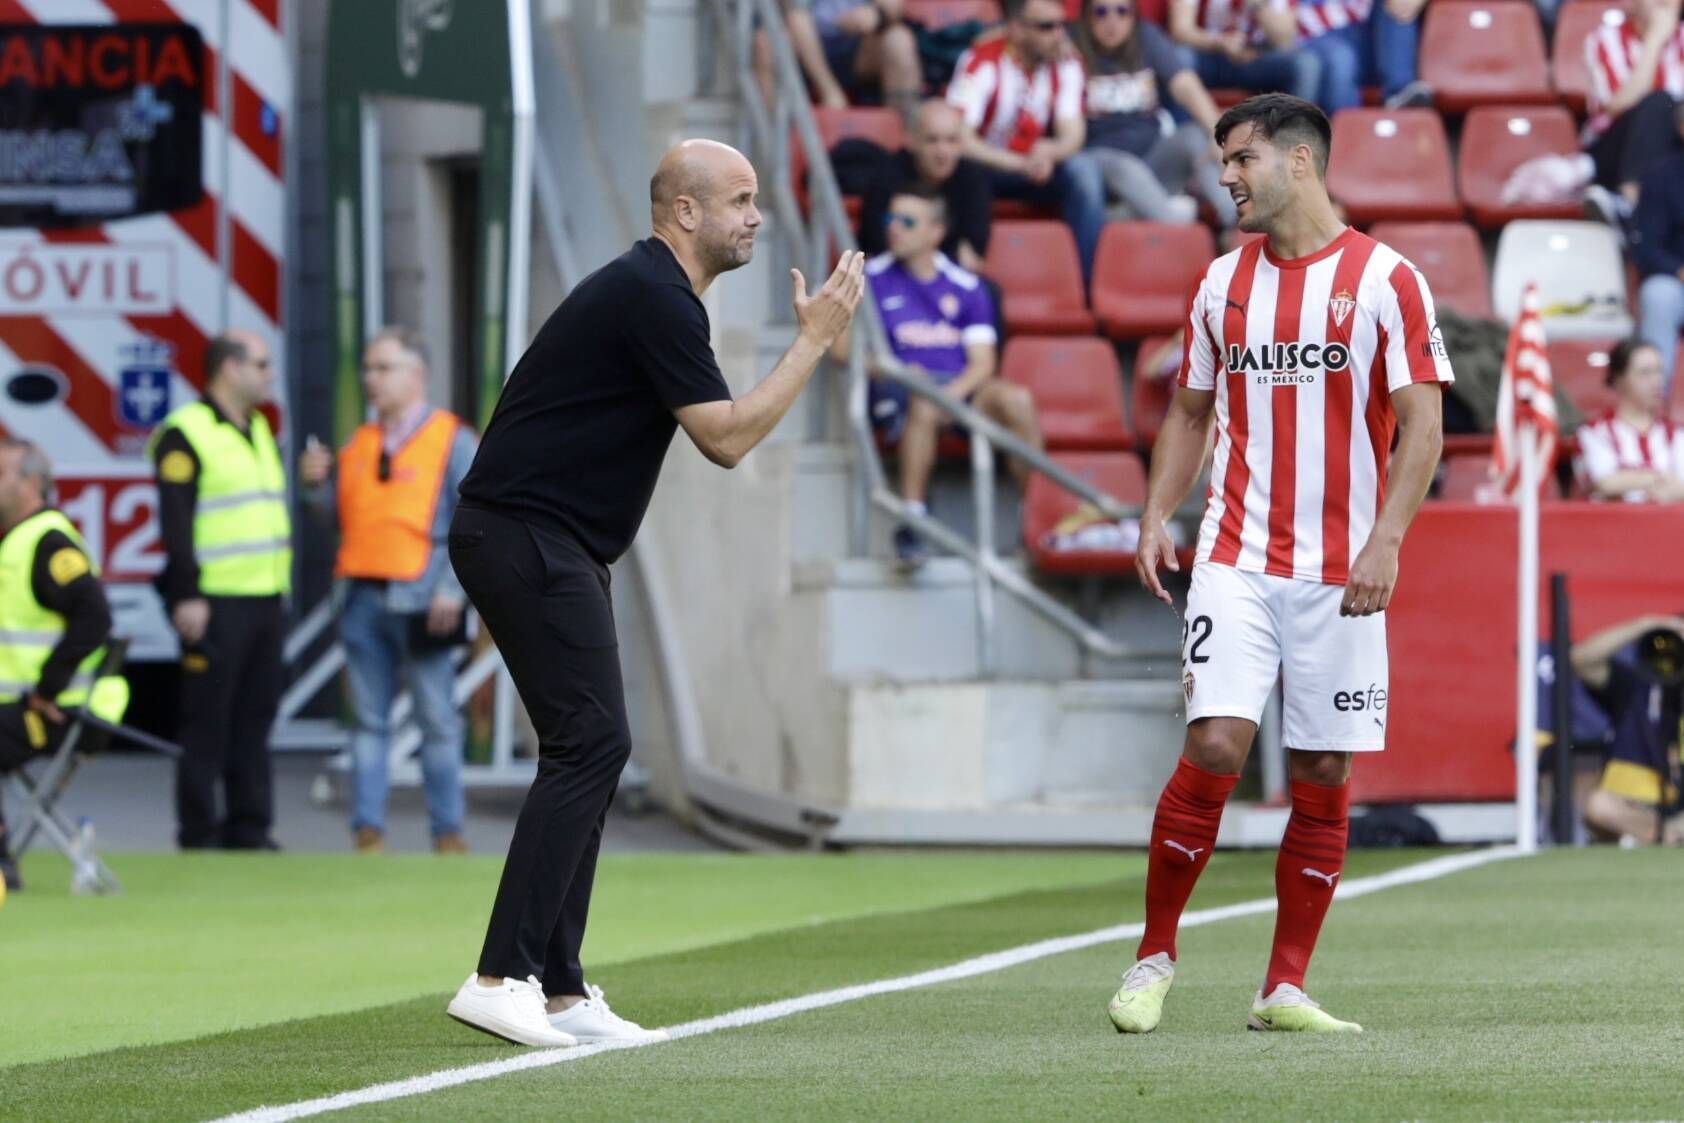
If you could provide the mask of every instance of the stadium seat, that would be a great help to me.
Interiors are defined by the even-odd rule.
[[[1131,382],[1130,405],[1130,420],[1137,446],[1148,450],[1155,442],[1176,387],[1174,380],[1151,376],[1141,368],[1143,357],[1153,354],[1172,340],[1172,336],[1154,336],[1142,341],[1137,351]]]
[[[994,223],[985,264],[985,273],[1003,288],[1004,316],[1008,332],[1050,335],[1085,335],[1094,332],[1094,320],[1086,305],[1080,264],[1073,235],[1064,223],[1057,221],[1011,221]]]
[[[1460,141],[1459,180],[1460,193],[1476,223],[1490,229],[1519,218],[1573,219],[1582,216],[1581,204],[1504,204],[1501,193],[1513,170],[1534,157],[1554,154],[1573,155],[1580,152],[1576,126],[1569,112],[1560,106],[1518,108],[1488,106],[1472,109],[1465,119]]]
[[[1590,88],[1590,78],[1585,59],[1585,42],[1591,32],[1603,23],[1621,24],[1626,18],[1620,0],[1570,0],[1558,12],[1553,41],[1552,60],[1552,76],[1555,89],[1575,115],[1585,113],[1587,95]]]
[[[1553,380],[1586,418],[1593,417],[1612,407],[1615,400],[1614,392],[1605,385],[1610,350],[1616,340],[1567,339],[1547,342],[1546,349]]]
[[[1111,532],[1099,512],[1041,474],[1032,476],[1025,495],[1022,529],[1024,543],[1032,565],[1042,573],[1065,575],[1119,575],[1133,572],[1135,520],[1126,520],[1125,527]],[[1056,455],[1054,459],[1064,467],[1122,503],[1144,504],[1146,493],[1146,474],[1140,459],[1131,452],[1073,452]],[[1089,541],[1082,542],[1084,529]]]
[[[1478,235],[1471,226],[1460,222],[1432,222],[1428,223],[1376,223],[1369,231],[1372,237],[1396,250],[1413,263],[1426,278],[1436,306],[1451,309],[1465,317],[1488,318],[1492,316],[1489,273]]]
[[[1541,104],[1553,101],[1543,35],[1536,8],[1526,0],[1435,0],[1425,11],[1419,47],[1419,76],[1433,88],[1436,107],[1457,114],[1478,105],[1510,103]]]
[[[1104,331],[1115,338],[1128,339],[1177,330],[1187,314],[1187,301],[1192,284],[1216,253],[1210,229],[1202,225],[1135,222],[1107,223],[1096,254],[1093,285],[1094,309]]]
[[[930,30],[936,30],[956,24],[973,20],[986,24],[1000,23],[1002,19],[1001,7],[997,0],[906,0],[904,11],[907,18],[922,24]]]
[[[1488,453],[1483,455],[1475,454],[1449,455],[1444,458],[1442,476],[1436,498],[1446,501],[1459,502],[1490,501],[1489,490],[1492,486],[1490,471],[1492,460]]]
[[[1500,237],[1493,268],[1493,303],[1497,317],[1511,323],[1517,315],[1524,285],[1536,281],[1544,308],[1544,324],[1547,339],[1617,338],[1630,333],[1633,323],[1627,307],[1626,272],[1616,234],[1606,225],[1594,222],[1518,220],[1505,226]]]
[[[836,109],[814,106],[812,110],[822,144],[828,153],[845,139],[865,139],[892,153],[900,149],[904,142],[904,127],[900,114],[894,110],[881,107],[851,107]],[[805,212],[809,199],[807,161],[792,128],[790,141],[791,171],[800,204]],[[857,221],[860,203],[858,197],[844,196],[844,202],[850,221]]]
[[[1044,337],[1018,336],[1007,341],[1001,365],[1001,376],[1028,389],[1034,399],[1041,429],[1048,448],[1055,451],[1078,450],[1124,450],[1132,444],[1125,424],[1121,369],[1112,344],[1099,337]]]
[[[1333,123],[1333,147],[1328,179],[1329,193],[1346,208],[1349,221],[1363,225],[1376,221],[1458,219],[1462,210],[1453,182],[1449,147],[1441,117],[1432,109],[1383,110],[1379,109],[1347,109],[1336,114]]]

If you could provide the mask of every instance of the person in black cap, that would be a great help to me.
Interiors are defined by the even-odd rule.
[[[1630,844],[1680,844],[1684,839],[1681,829],[1680,721],[1684,716],[1684,616],[1645,616],[1604,630],[1573,646],[1571,657],[1574,671],[1588,686],[1608,714],[1613,730],[1610,753],[1599,784],[1586,802],[1585,821],[1592,828]]]

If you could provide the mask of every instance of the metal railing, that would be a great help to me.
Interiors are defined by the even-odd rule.
[[[986,674],[994,669],[995,589],[996,584],[1074,638],[1087,652],[1108,657],[1121,657],[1125,649],[998,556],[994,543],[994,494],[997,451],[1017,458],[1112,519],[1139,518],[1140,507],[1124,504],[1080,478],[964,402],[945,393],[921,374],[910,371],[893,356],[874,302],[867,299],[856,316],[846,375],[847,428],[861,474],[852,524],[855,550],[861,553],[871,507],[918,529],[927,539],[967,561],[974,568],[979,661]],[[713,0],[712,6],[728,41],[729,57],[745,119],[748,147],[770,179],[760,186],[793,259],[811,278],[828,276],[836,251],[858,248],[776,0]],[[928,514],[911,510],[889,485],[876,446],[868,410],[868,383],[872,374],[934,405],[969,436],[976,541]],[[774,70],[775,98],[768,106],[754,72],[753,49],[756,30],[766,33]],[[808,210],[804,216],[794,187],[792,136],[808,170]],[[823,392],[813,394],[810,437],[824,436]]]

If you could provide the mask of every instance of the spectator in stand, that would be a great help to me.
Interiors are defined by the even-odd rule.
[[[1641,339],[1629,339],[1616,344],[1610,355],[1607,381],[1618,397],[1614,408],[1579,427],[1580,475],[1593,498],[1668,503],[1684,501],[1684,432],[1663,416],[1663,378],[1659,350]]]
[[[1038,450],[1042,444],[1034,404],[1026,388],[997,379],[997,338],[991,301],[980,277],[957,266],[939,250],[947,233],[944,197],[924,186],[910,185],[894,194],[889,205],[888,252],[870,260],[865,268],[869,287],[895,358],[916,373],[927,376],[947,394],[969,404]],[[872,420],[887,442],[897,446],[903,499],[914,513],[925,513],[928,484],[936,460],[938,440],[949,416],[931,403],[890,382],[873,381],[871,401]],[[905,569],[917,568],[927,557],[927,547],[912,526],[901,526],[893,535],[897,559]],[[846,361],[851,340],[845,333],[832,350],[837,361]],[[1021,484],[1027,480],[1028,466],[1013,460],[1012,469]]]
[[[1659,352],[1663,381],[1662,401],[1670,402],[1675,358],[1680,331],[1684,329],[1684,151],[1674,151],[1650,165],[1643,178],[1633,225],[1632,257],[1642,279],[1639,294],[1639,335]],[[1679,133],[1684,134],[1684,103],[1674,110]]]
[[[1093,162],[1100,169],[1110,198],[1118,200],[1133,218],[1157,222],[1193,222],[1199,214],[1192,190],[1212,206],[1224,230],[1233,227],[1237,220],[1232,197],[1220,183],[1219,152],[1210,138],[1220,113],[1200,79],[1163,30],[1140,19],[1132,0],[1084,0],[1081,22],[1076,29],[1076,42],[1086,70],[1086,148],[1074,160]],[[1194,118],[1177,125],[1168,107],[1172,98]]]
[[[956,108],[938,98],[923,102],[908,135],[908,146],[891,156],[864,193],[860,230],[860,248],[873,257],[888,250],[886,224],[891,198],[904,184],[915,183],[940,193],[946,203],[947,231],[940,251],[970,273],[981,273],[990,235],[992,192],[988,169],[961,155],[965,138],[964,120]]]
[[[1234,87],[1253,92],[1280,91],[1314,102],[1321,91],[1322,62],[1314,53],[1298,45],[1298,30],[1290,0],[1170,0],[1169,27],[1172,37],[1193,52],[1192,64],[1206,87]]]
[[[915,34],[903,21],[902,0],[792,0],[786,7],[786,24],[792,45],[817,104],[835,108],[845,107],[851,102],[883,102],[909,118],[922,91],[923,78]],[[765,92],[773,88],[771,56],[762,36],[757,37],[756,63]]]
[[[1591,81],[1586,132],[1591,139],[1587,148],[1595,164],[1595,182],[1585,190],[1587,212],[1626,231],[1639,198],[1641,182],[1650,163],[1679,149],[1679,135],[1674,123],[1675,101],[1684,98],[1684,28],[1679,27],[1680,0],[1627,0],[1627,19],[1619,24],[1602,23],[1586,38],[1585,51]]]
[[[1061,0],[1006,0],[1007,21],[1003,32],[984,34],[961,59],[946,99],[961,111],[965,124],[964,156],[990,168],[995,197],[1059,207],[1074,235],[1085,280],[1089,278],[1104,218],[1104,186],[1095,164],[1070,160],[1084,147],[1085,125],[1082,107],[1083,70],[1066,37]]]
[[[1684,843],[1679,746],[1681,707],[1680,679],[1684,677],[1684,617],[1650,616],[1615,625],[1572,646],[1572,667],[1605,711],[1613,730],[1610,754],[1597,789],[1587,799],[1584,815],[1587,825],[1626,844]]]
[[[1319,104],[1329,114],[1361,105],[1363,85],[1378,85],[1387,108],[1396,109],[1430,105],[1433,90],[1417,77],[1417,56],[1421,14],[1427,0],[1295,0],[1294,12],[1303,45],[1320,58],[1322,70]]]

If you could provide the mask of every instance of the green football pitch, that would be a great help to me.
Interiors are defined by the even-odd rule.
[[[1340,1039],[1245,1033],[1243,1020],[1268,952],[1270,915],[1239,916],[1184,931],[1179,975],[1160,1031],[1142,1038],[1115,1035],[1103,1011],[1133,940],[1066,952],[963,978],[632,1050],[611,1051],[331,1113],[330,1119],[1042,1119],[1646,1119],[1684,1116],[1684,987],[1680,987],[1684,877],[1677,853],[1599,849],[1503,861],[1335,904],[1308,984],[1312,995],[1368,1032]],[[70,898],[63,863],[31,858],[31,886],[0,911],[0,1117],[8,1120],[205,1119],[536,1054],[469,1032],[443,1016],[443,1003],[471,966],[499,865],[493,858],[117,855],[112,859],[128,890],[114,899]],[[674,1025],[773,1001],[937,968],[980,955],[1141,919],[1140,855],[973,853],[770,856],[627,855],[604,858],[586,962],[619,1011],[650,1025]],[[1272,896],[1272,854],[1223,854],[1214,859],[1190,906],[1197,910]],[[1428,853],[1353,853],[1347,881],[1425,860]]]

